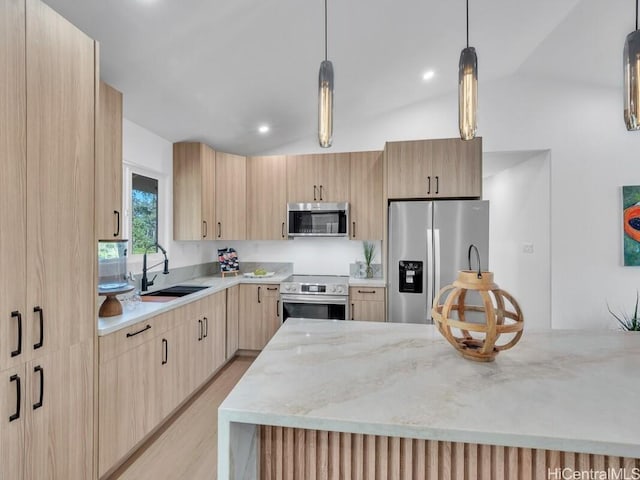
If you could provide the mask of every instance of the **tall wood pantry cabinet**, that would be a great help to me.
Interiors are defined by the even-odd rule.
[[[95,312],[94,159],[95,92],[97,85],[95,46],[93,41],[39,0],[0,0],[0,98],[0,155],[2,162],[0,181],[0,301],[0,479],[86,479],[94,477],[93,460],[93,408]]]

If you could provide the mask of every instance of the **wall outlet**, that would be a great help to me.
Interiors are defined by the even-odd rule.
[[[533,243],[523,243],[522,250],[523,253],[528,254],[533,254],[534,252],[534,247]]]

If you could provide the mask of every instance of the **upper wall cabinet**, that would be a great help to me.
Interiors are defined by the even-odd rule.
[[[246,157],[219,152],[215,153],[215,203],[216,225],[215,240],[246,240]]]
[[[180,142],[173,145],[173,168],[174,240],[242,240],[246,238],[246,157],[217,152],[205,144],[192,142]]]
[[[385,149],[387,172],[387,199],[413,198],[479,198],[482,194],[482,138],[465,141],[455,138],[451,139],[425,140],[398,142],[386,142]]]
[[[247,238],[251,240],[283,240],[287,239],[286,224],[286,211],[287,193],[284,181],[287,177],[287,160],[285,156],[270,156],[266,157],[248,157],[247,162]]]
[[[383,240],[384,203],[383,198],[383,152],[379,151],[370,152],[355,152],[350,154],[350,192],[351,200],[350,207],[351,227],[350,238],[354,240]]]
[[[98,239],[120,239],[122,223],[121,211],[122,199],[122,140],[123,118],[122,110],[123,100],[121,93],[101,80],[99,90],[99,98],[96,119],[96,157],[95,180],[95,195],[96,235]]]
[[[287,194],[288,202],[343,202],[348,201],[349,197],[350,170],[349,153],[340,153],[336,154],[322,154],[287,156]]]
[[[205,144],[192,142],[182,142],[173,144],[173,214],[174,240],[214,240],[217,235],[215,221],[215,151]]]

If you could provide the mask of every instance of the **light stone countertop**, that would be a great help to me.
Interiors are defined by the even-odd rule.
[[[219,408],[219,431],[223,434],[218,457],[225,459],[227,447],[238,448],[238,441],[229,443],[239,429],[259,424],[427,439],[549,449],[640,458],[640,416],[636,410],[640,392],[640,333],[613,331],[567,331],[525,332],[519,344],[510,350],[501,352],[493,363],[478,363],[464,359],[444,340],[433,326],[389,323],[289,319],[273,338]],[[229,467],[225,462],[219,471],[226,474]]]
[[[98,318],[98,336],[104,336],[124,328],[131,326],[160,314],[174,309],[241,283],[267,284],[280,283],[292,274],[291,272],[278,272],[270,277],[260,278],[246,277],[241,274],[237,276],[228,276],[223,278],[219,275],[198,277],[178,283],[182,285],[196,285],[209,286],[210,288],[167,302],[138,302],[134,309],[123,302],[123,312],[120,316]],[[361,279],[349,276],[349,286],[385,287],[384,279]]]

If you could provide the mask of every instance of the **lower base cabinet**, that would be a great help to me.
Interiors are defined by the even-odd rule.
[[[350,287],[350,293],[351,313],[350,320],[386,322],[386,315],[385,288],[377,287],[373,288],[357,287]]]
[[[262,350],[281,325],[281,319],[279,315],[279,284],[241,284],[239,292],[239,329],[238,344],[240,349],[255,350]]]
[[[111,471],[149,434],[225,362],[226,342],[226,292],[222,291],[163,314],[130,328],[100,338],[100,345],[105,347],[99,370],[99,476],[103,477]]]
[[[89,340],[51,353],[0,373],[0,479],[24,479],[93,478],[93,340]]]

